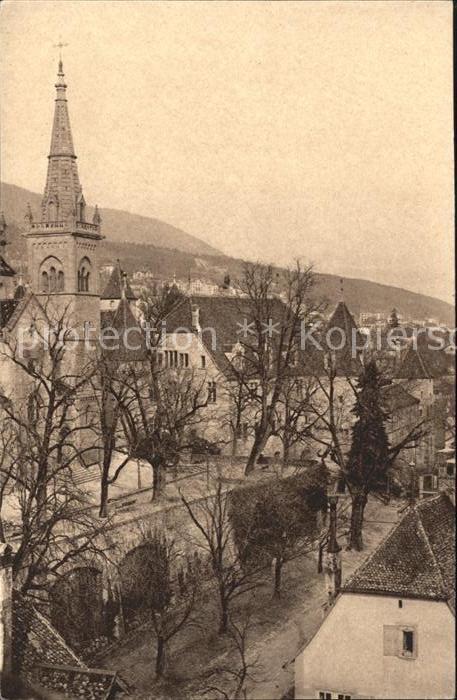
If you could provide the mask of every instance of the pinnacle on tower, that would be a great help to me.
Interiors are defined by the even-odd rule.
[[[99,226],[100,225],[102,221],[98,205],[95,205],[95,207],[93,217],[93,222],[94,224]]]
[[[33,223],[33,214],[31,208],[30,203],[28,203],[26,213],[24,218],[25,220],[29,225]]]

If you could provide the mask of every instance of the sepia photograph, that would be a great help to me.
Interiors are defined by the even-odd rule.
[[[0,0],[0,700],[442,700],[456,697],[455,652],[455,313],[453,37],[455,8],[451,0]]]

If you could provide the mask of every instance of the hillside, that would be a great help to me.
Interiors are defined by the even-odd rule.
[[[100,264],[109,264],[119,258],[124,268],[130,273],[137,270],[150,271],[159,279],[170,278],[175,274],[179,278],[186,280],[189,276],[219,283],[227,271],[233,279],[240,278],[243,261],[221,254],[197,239],[163,222],[115,210],[103,210],[103,231],[106,238],[101,247]],[[361,311],[388,312],[395,306],[403,316],[417,318],[435,318],[450,325],[454,325],[454,309],[450,304],[434,298],[399,288],[355,278],[345,278],[344,287],[345,299],[356,319]],[[24,259],[25,241],[20,235],[23,230],[23,216],[28,200],[37,214],[41,199],[39,195],[11,185],[2,185],[2,206],[8,226],[8,233],[11,244],[6,250],[10,263],[20,269]],[[332,305],[338,298],[340,285],[339,276],[319,273],[317,293],[326,298]],[[140,237],[148,235],[148,231],[156,230],[157,238],[151,235],[149,244],[136,241],[134,231],[141,230]],[[137,229],[139,220],[143,228]],[[158,236],[160,244],[156,242]]]
[[[220,255],[219,251],[197,238],[171,225],[157,219],[134,214],[121,210],[102,208],[103,230],[111,241],[122,242],[128,241],[134,243],[174,248],[194,254]],[[1,207],[9,223],[22,226],[24,218],[26,204],[30,203],[35,216],[39,217],[42,197],[38,194],[11,184],[1,183]],[[93,208],[88,206],[87,220],[92,221]]]

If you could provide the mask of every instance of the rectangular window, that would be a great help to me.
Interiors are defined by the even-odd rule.
[[[431,474],[427,474],[423,476],[423,490],[428,491],[432,491],[436,490],[437,487],[436,480],[435,476]]]
[[[206,368],[206,356],[202,355],[201,358],[201,368]]]
[[[189,357],[188,353],[180,353],[179,356],[179,365],[181,368],[185,367],[189,367]]]
[[[414,635],[412,630],[403,630],[403,653],[406,655],[412,655],[414,651]]]
[[[216,383],[215,381],[212,381],[208,382],[208,403],[215,403],[217,399],[217,394]]]

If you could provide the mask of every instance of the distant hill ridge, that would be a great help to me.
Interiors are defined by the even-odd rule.
[[[102,208],[103,232],[106,236],[100,251],[100,264],[109,264],[119,258],[125,270],[130,273],[139,270],[149,270],[160,279],[171,278],[175,274],[179,279],[196,278],[219,283],[227,272],[235,279],[240,277],[244,261],[224,255],[198,239],[162,221],[118,210]],[[375,312],[388,313],[394,306],[403,316],[420,319],[434,318],[449,325],[454,325],[454,309],[452,305],[438,299],[403,289],[361,279],[346,277],[344,283],[345,300],[357,322],[360,312]],[[24,215],[28,201],[38,217],[42,196],[19,187],[3,183],[1,187],[1,208],[4,212],[12,245],[7,248],[7,256],[10,263],[20,265],[24,259],[25,242],[20,234],[25,230]],[[321,273],[317,273],[317,294],[328,299],[330,305],[338,301],[340,286],[339,276]],[[89,209],[89,222],[93,212]]]
[[[219,251],[208,244],[176,227],[155,218],[139,215],[116,209],[102,208],[102,220],[103,231],[109,235],[110,241],[125,242],[128,236],[128,242],[174,248],[194,254],[221,255]],[[20,227],[23,227],[26,204],[30,203],[33,213],[38,217],[41,212],[41,205],[42,195],[11,184],[1,183],[1,205],[8,223],[14,223]],[[93,214],[93,207],[88,206],[86,219],[91,222]]]

